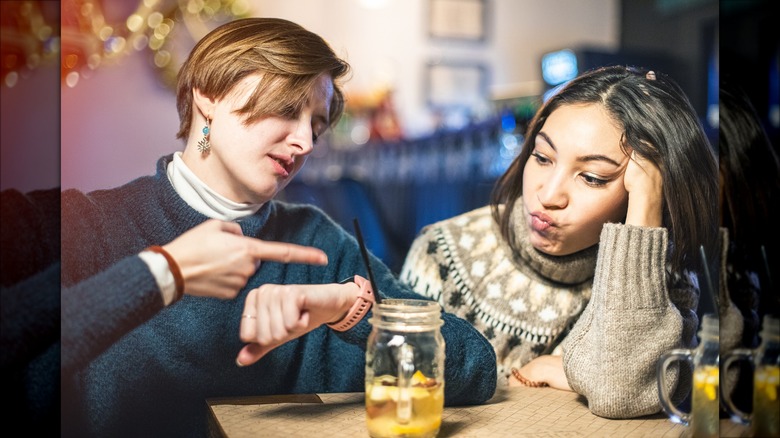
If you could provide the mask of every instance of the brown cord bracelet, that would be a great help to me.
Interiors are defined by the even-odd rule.
[[[171,255],[160,246],[154,245],[146,248],[147,251],[151,251],[163,255],[167,261],[170,270],[174,278],[176,293],[173,302],[175,302],[182,298],[184,291],[184,280],[180,269],[178,265]]]
[[[522,385],[530,387],[545,387],[549,385],[544,382],[538,382],[529,380],[520,374],[519,370],[516,367],[511,369],[512,374]]]

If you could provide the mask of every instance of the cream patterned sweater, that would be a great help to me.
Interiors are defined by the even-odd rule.
[[[518,249],[512,250],[503,238],[491,214],[490,207],[486,206],[423,228],[411,246],[399,278],[422,294],[436,299],[447,310],[471,322],[491,343],[496,351],[499,384],[505,384],[512,367],[519,367],[548,350],[563,331],[565,338],[561,346],[566,376],[573,389],[587,398],[589,408],[594,414],[611,418],[628,418],[660,412],[656,382],[656,363],[661,354],[674,348],[690,348],[696,344],[698,290],[684,277],[668,275],[666,270],[667,232],[665,228],[649,228],[618,224],[605,224],[599,244],[569,256],[550,256],[533,249],[527,237],[527,227],[521,215],[512,215]],[[678,386],[678,368],[673,366],[668,381],[677,386],[674,399],[678,401],[690,390],[689,370],[684,370]],[[516,211],[521,212],[523,202],[517,202]]]

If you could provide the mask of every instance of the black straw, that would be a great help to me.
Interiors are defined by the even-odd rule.
[[[367,249],[364,242],[357,218],[354,218],[353,220],[356,236],[358,240],[363,258],[366,268],[369,281],[371,285],[375,295],[375,300],[378,305],[381,301],[379,291],[376,286],[370,265],[368,253]]]
[[[713,306],[716,315],[719,315],[718,310],[719,308],[717,298],[717,291],[715,290],[709,268],[709,266],[704,247],[703,245],[700,245],[700,251],[705,279],[706,287],[709,293]]]

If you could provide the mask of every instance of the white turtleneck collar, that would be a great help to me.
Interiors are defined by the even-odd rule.
[[[226,198],[209,187],[188,168],[181,157],[182,153],[180,151],[173,154],[173,159],[167,168],[167,175],[175,190],[188,205],[199,212],[211,218],[229,221],[234,221],[251,215],[258,211],[262,204],[237,203]]]

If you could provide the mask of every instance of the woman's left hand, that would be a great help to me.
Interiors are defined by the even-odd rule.
[[[631,155],[624,174],[624,185],[629,195],[626,224],[649,227],[662,227],[663,201],[663,180],[660,168],[650,161],[633,151]]]
[[[533,386],[543,386],[540,384],[545,384],[553,388],[572,391],[564,372],[562,358],[561,356],[543,355],[532,360],[518,370],[520,375],[529,381],[538,384]],[[514,376],[510,376],[509,381],[509,386],[529,386],[520,381]]]
[[[240,339],[248,344],[239,352],[236,361],[239,366],[246,366],[256,362],[273,349],[284,343],[297,338],[317,328],[323,324],[336,322],[345,316],[358,296],[359,288],[353,281],[343,284],[263,285],[249,292],[246,299],[240,325]]]

